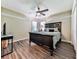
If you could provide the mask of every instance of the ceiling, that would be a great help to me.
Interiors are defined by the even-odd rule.
[[[40,7],[40,9],[47,9],[48,7],[49,11],[45,13],[48,14],[46,16],[53,14],[62,12],[67,11],[72,9],[73,1],[74,0],[2,0],[1,2],[1,6],[7,8],[21,13],[25,15],[29,15],[30,16],[35,17],[35,14],[37,13],[35,13],[37,5],[41,6]],[[42,17],[42,16],[41,15],[41,17]]]

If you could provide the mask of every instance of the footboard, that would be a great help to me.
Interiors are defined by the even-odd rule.
[[[51,56],[53,52],[53,36],[51,35],[44,35],[35,33],[31,33],[30,31],[29,35],[30,33],[30,38],[29,43],[31,46],[31,41],[35,43],[41,45],[39,44],[43,45],[48,46],[50,50]]]

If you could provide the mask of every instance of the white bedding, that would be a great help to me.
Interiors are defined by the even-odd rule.
[[[38,33],[44,35],[53,35],[53,46],[55,50],[56,48],[56,46],[55,46],[58,41],[59,41],[60,37],[60,32],[35,32],[33,33]]]

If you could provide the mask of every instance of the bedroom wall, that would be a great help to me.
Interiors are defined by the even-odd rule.
[[[2,7],[1,10],[1,30],[2,32],[2,27],[5,21],[6,23],[6,30],[7,34],[12,34],[14,37],[14,41],[20,41],[18,40],[28,39],[29,37],[29,33],[27,33],[31,31],[31,22],[28,17],[27,17],[20,13],[16,12],[13,11]],[[29,27],[28,28],[28,26],[29,26]]]
[[[71,37],[74,47],[75,50],[77,50],[77,17],[76,19],[77,15],[76,17],[77,10],[76,12],[77,7],[76,4],[76,0],[74,0],[72,11],[72,16],[71,27],[72,31],[71,29],[71,35],[72,33]]]
[[[21,40],[27,38],[25,39],[29,38],[29,33],[27,33],[31,31],[31,20],[27,17],[24,15],[20,13],[16,12],[13,11],[2,7],[1,10],[2,14],[1,12],[1,29],[2,31],[2,26],[5,21],[7,23],[7,27],[6,31],[7,29],[7,34],[13,34],[14,36],[14,41],[16,41]],[[61,21],[62,23],[62,28],[63,40],[70,41],[71,41],[71,16],[70,18],[71,14],[71,11],[67,11],[67,12],[60,13],[53,15],[52,15],[47,18],[46,17],[46,22],[49,23],[53,22],[57,22]],[[29,27],[28,28],[28,26],[29,26]]]
[[[62,22],[62,34],[63,36],[62,37],[63,41],[71,42],[71,9],[70,11],[62,12],[57,14],[51,15],[47,18],[46,19],[46,23],[58,22]]]

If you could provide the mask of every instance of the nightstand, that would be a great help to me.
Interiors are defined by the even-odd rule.
[[[2,57],[9,54],[13,52],[13,35],[1,35],[1,57]],[[8,43],[7,41],[7,47],[5,48],[2,47],[2,42],[5,41],[5,43],[7,39]]]

